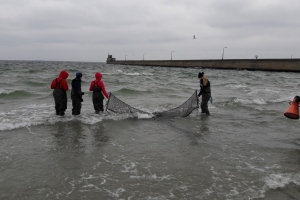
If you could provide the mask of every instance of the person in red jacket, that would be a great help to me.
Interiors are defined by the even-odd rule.
[[[53,92],[53,98],[54,96],[56,115],[64,116],[62,115],[64,115],[67,108],[67,96],[66,91],[69,89],[68,84],[66,80],[69,75],[64,69],[62,72],[61,70],[59,77],[55,78],[52,82],[50,87],[52,88],[50,89],[54,89]]]
[[[94,92],[92,97],[94,109],[96,114],[97,114],[101,111],[104,111],[103,105],[104,95],[108,100],[109,98],[109,97],[106,91],[103,81],[101,80],[102,78],[102,74],[98,72],[96,72],[95,75],[95,80],[91,82],[89,90]]]

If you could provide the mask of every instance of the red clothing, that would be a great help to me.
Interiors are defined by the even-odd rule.
[[[62,70],[64,71],[61,71],[59,77],[54,79],[52,82],[50,88],[51,86],[51,90],[52,89],[60,88],[66,91],[69,89],[68,84],[66,80],[69,75],[66,71]],[[58,85],[55,84],[60,84]]]
[[[96,86],[100,87],[102,92],[107,99],[109,98],[109,96],[106,91],[105,86],[102,80],[101,81],[102,75],[102,74],[98,72],[95,73],[95,78],[96,78],[95,80],[91,82],[89,90],[92,91],[93,91],[94,86]]]

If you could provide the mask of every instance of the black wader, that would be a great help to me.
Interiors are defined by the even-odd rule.
[[[202,98],[201,107],[202,113],[206,113],[206,115],[210,115],[210,113],[208,109],[208,101],[210,100],[211,96],[211,91],[210,87],[204,87],[203,89]]]
[[[81,111],[81,106],[82,108],[81,102],[83,101],[82,97],[81,86],[81,80],[77,78],[76,78],[72,80],[72,89],[71,93],[72,105],[72,115],[79,115]]]
[[[64,116],[62,115],[64,115],[67,108],[67,96],[66,91],[61,88],[59,88],[60,84],[63,79],[59,82],[58,82],[56,78],[56,87],[53,92],[54,102],[55,100],[55,105],[56,115]]]
[[[211,95],[210,91],[209,93],[202,93],[202,97],[201,108],[202,113],[206,113],[206,115],[210,115],[208,108],[208,104],[207,106],[209,100],[211,96]]]
[[[100,87],[98,86],[98,82],[94,81],[93,93],[92,97],[94,109],[96,113],[99,113],[100,111],[104,111],[103,103],[104,97],[102,93],[102,91]]]

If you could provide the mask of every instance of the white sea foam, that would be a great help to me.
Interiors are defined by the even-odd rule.
[[[137,173],[137,171],[135,163],[131,162],[130,164],[125,164],[122,166],[126,169],[122,170],[122,172],[126,173],[130,172],[128,173]]]
[[[138,119],[148,119],[153,117],[153,115],[151,114],[144,114],[138,113]]]
[[[295,174],[289,173],[284,174],[280,173],[278,174],[272,174],[265,178],[265,185],[267,188],[265,189],[271,189],[282,188],[291,183],[293,183],[299,186],[300,184],[300,173]]]
[[[235,89],[243,88],[247,88],[246,84],[242,83],[238,83],[240,84],[229,84],[225,86],[228,87]]]
[[[108,111],[109,112],[104,112],[100,114],[95,114],[92,109],[82,109],[81,115],[75,116],[71,115],[67,109],[65,116],[61,117],[54,114],[54,108],[53,110],[54,105],[48,104],[31,104],[25,106],[14,109],[7,112],[0,112],[0,131],[17,129],[30,126],[43,125],[54,124],[58,122],[67,122],[73,120],[77,120],[85,124],[95,124],[100,122],[104,120],[113,120],[117,121],[126,119],[130,118],[147,119],[152,118],[153,114],[149,111],[144,111],[150,114],[137,113],[137,115],[127,114],[119,114]]]
[[[272,98],[268,99],[269,102],[274,103],[286,102],[287,103],[293,99],[295,97],[292,95],[282,95],[278,96],[276,98]]]
[[[0,94],[9,94],[14,92],[17,90],[8,89],[4,88],[0,88]]]
[[[125,75],[132,76],[139,76],[141,74],[137,72],[133,72],[135,73],[125,73]]]
[[[278,90],[273,88],[258,88],[254,87],[249,89],[251,89],[251,92],[248,93],[252,95],[253,94],[263,93],[266,94],[279,94],[281,91]]]
[[[262,98],[248,99],[235,98],[234,101],[236,103],[240,103],[245,105],[254,104],[262,105],[266,104],[266,101],[263,99]]]
[[[54,114],[54,108],[53,110],[54,105],[44,104],[32,104],[16,108],[7,112],[0,112],[0,131],[9,130],[33,126],[42,125],[49,125],[54,124],[58,122],[66,122],[74,120],[77,120],[85,124],[95,124],[100,122],[104,120],[104,119],[121,120],[128,118],[133,117],[132,115],[119,115],[112,113],[103,113],[99,115],[97,114],[93,114],[93,111],[89,110],[82,110],[81,115],[77,116],[72,116],[67,110],[65,116],[61,117]]]
[[[111,192],[111,191],[107,189],[103,189],[106,191],[113,197],[117,197],[116,198],[120,197],[121,194],[126,191],[124,188],[118,188],[115,192]]]

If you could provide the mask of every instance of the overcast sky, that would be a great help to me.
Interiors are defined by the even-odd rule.
[[[78,61],[105,62],[108,54],[112,54],[117,60],[142,60],[144,55],[144,60],[169,60],[172,54],[173,60],[188,59],[221,59],[224,48],[224,59],[254,59],[256,54],[260,58],[300,58],[300,0],[294,0],[0,0],[0,60],[33,60]],[[195,34],[196,39],[192,39]]]

